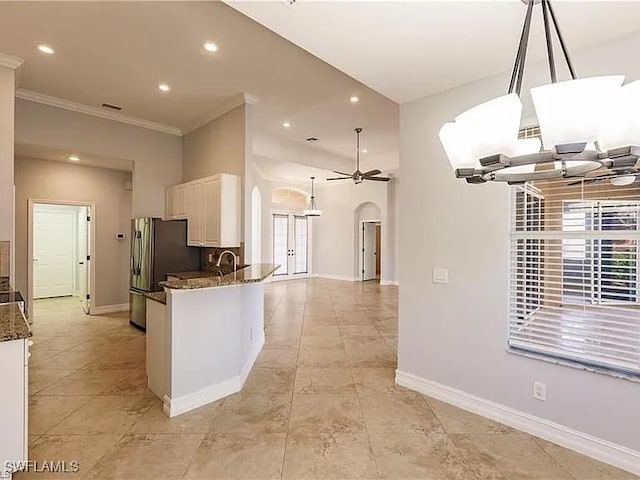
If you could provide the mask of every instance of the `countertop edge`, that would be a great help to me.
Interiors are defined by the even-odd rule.
[[[198,278],[187,280],[176,280],[159,282],[159,285],[170,290],[191,290],[209,288],[214,288],[262,282],[276,271],[281,266],[278,264],[253,264],[235,272],[222,276],[217,276]],[[252,267],[262,269],[260,273],[250,278],[244,278],[251,270]]]

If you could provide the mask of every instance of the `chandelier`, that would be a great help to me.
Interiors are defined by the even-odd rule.
[[[457,177],[474,184],[496,181],[517,184],[532,180],[581,177],[599,168],[609,169],[614,176],[617,172],[626,172],[636,166],[640,152],[640,80],[623,85],[625,76],[613,75],[577,79],[574,68],[550,0],[521,0],[528,5],[523,28],[507,94],[476,106],[457,116],[454,122],[446,123],[439,132],[440,140]],[[522,111],[520,96],[534,5],[541,5],[551,83],[530,90],[542,138],[519,139]],[[553,44],[551,22],[572,80],[558,82]]]
[[[316,203],[314,193],[314,184],[315,176],[311,176],[311,195],[309,205],[307,209],[303,210],[303,214],[308,217],[316,217],[321,216],[322,210],[318,209]]]

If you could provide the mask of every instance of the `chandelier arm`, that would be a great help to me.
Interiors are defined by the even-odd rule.
[[[525,19],[525,29],[523,38],[520,47],[521,53],[520,62],[518,66],[517,81],[516,80],[515,93],[520,96],[524,72],[527,51],[531,25],[534,2],[533,0],[530,0],[527,11]]]
[[[527,24],[527,18],[525,15],[525,21],[524,21],[521,35],[516,56],[513,68],[510,82],[508,92],[509,94],[513,92],[522,54],[522,45],[526,34]]]
[[[552,19],[561,48],[568,68],[572,79],[575,80],[577,77],[573,65],[572,61],[558,23],[557,18],[554,11],[550,1],[548,0],[547,1],[548,10]]]
[[[552,84],[557,82],[556,68],[554,56],[553,46],[550,27],[549,22],[549,17],[548,8],[549,4],[548,0],[542,0],[542,5],[541,5],[543,14],[544,26],[546,43],[548,59],[550,75]]]

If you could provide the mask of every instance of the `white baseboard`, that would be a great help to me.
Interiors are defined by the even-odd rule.
[[[399,282],[395,280],[381,280],[380,285],[383,286],[399,286]]]
[[[396,383],[402,386],[496,421],[570,449],[598,460],[628,471],[640,476],[640,452],[628,448],[587,434],[533,415],[490,401],[451,387],[407,373],[396,370]]]
[[[353,282],[357,281],[357,279],[353,277],[344,276],[327,274],[314,274],[313,277],[319,278],[323,278],[333,280],[346,281]]]
[[[239,375],[231,378],[225,381],[179,398],[171,399],[168,395],[164,395],[163,402],[163,410],[167,416],[174,417],[233,394],[241,391],[251,370],[264,344],[265,340],[264,335],[257,341]]]
[[[100,315],[105,314],[125,311],[129,311],[129,302],[124,304],[117,304],[101,306],[90,306],[90,315]]]
[[[240,391],[242,387],[241,377],[238,375],[220,383],[179,398],[173,399],[165,395],[163,400],[163,410],[167,416],[172,417],[185,413],[199,407],[213,402]]]

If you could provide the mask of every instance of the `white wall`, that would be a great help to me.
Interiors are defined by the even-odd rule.
[[[129,236],[132,205],[132,192],[125,190],[124,183],[131,180],[131,173],[127,172],[84,166],[75,164],[17,157],[15,162],[16,206],[16,286],[27,298],[28,286],[28,254],[27,250],[28,228],[28,199],[53,200],[61,201],[95,203],[96,208],[93,214],[96,223],[95,256],[91,265],[95,270],[95,298],[91,305],[98,307],[128,303],[130,241]],[[119,241],[114,238],[117,232],[124,232],[127,240]]]
[[[638,412],[640,384],[600,374],[544,362],[507,353],[507,326],[509,187],[505,185],[468,185],[455,177],[440,145],[438,132],[442,124],[479,102],[504,94],[508,84],[508,75],[500,75],[401,106],[400,122],[402,187],[399,198],[404,211],[400,219],[400,269],[399,370],[531,414],[640,452],[640,416]],[[634,61],[640,48],[640,34],[573,55],[576,68],[581,75],[627,72],[634,79],[640,75],[640,64]],[[431,269],[436,266],[449,268],[449,285],[436,285],[431,282]],[[532,384],[536,380],[547,384],[547,402],[532,399]],[[527,65],[527,75],[540,83],[545,81],[546,67]],[[532,115],[528,102],[525,117]]]
[[[10,268],[13,273],[15,261],[14,222],[14,214],[13,163],[14,145],[13,141],[14,131],[14,119],[15,73],[14,69],[0,65],[0,208],[0,241],[11,241],[10,262]],[[13,274],[9,275],[13,278]]]
[[[357,230],[358,219],[356,210],[364,203],[371,202],[379,208],[382,225],[382,257],[381,262],[382,274],[381,283],[396,282],[396,249],[395,234],[396,202],[390,195],[395,195],[397,190],[391,186],[396,180],[388,183],[366,182],[356,186],[350,181],[330,183],[326,182],[318,183],[316,189],[316,199],[323,212],[321,217],[313,218],[314,226],[313,242],[314,274],[347,280],[358,279]],[[394,209],[389,208],[390,203]]]
[[[182,141],[181,137],[70,111],[24,100],[16,100],[16,119],[15,142],[28,145],[44,146],[75,153],[129,160],[134,162],[133,183],[133,216],[164,216],[165,196],[165,188],[170,185],[180,183],[182,176]]]

